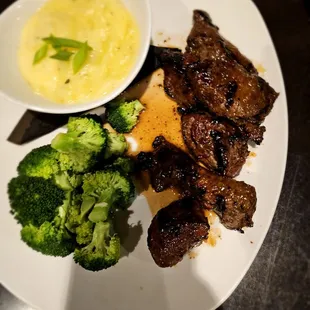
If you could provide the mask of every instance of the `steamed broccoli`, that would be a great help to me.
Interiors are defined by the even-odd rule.
[[[59,158],[61,170],[71,170],[78,173],[88,171],[96,164],[98,160],[103,154],[106,145],[107,135],[107,130],[102,127],[102,124],[97,117],[89,115],[78,117],[70,117],[67,127],[68,127],[67,133],[59,133],[53,140],[51,146],[60,153]]]
[[[19,164],[17,168],[18,174],[35,177],[41,177],[47,179],[51,177],[55,174],[59,172],[60,168],[59,163],[59,153],[55,150],[49,145],[47,145],[34,149],[29,153],[25,157]]]
[[[143,111],[145,107],[141,103],[139,100],[134,100],[136,101],[126,102],[120,101],[112,102],[107,105],[107,120],[110,124],[117,132],[122,133],[127,133],[131,131],[135,127],[138,122],[139,115]]]
[[[134,161],[129,157],[118,157],[108,166],[109,168],[118,170],[124,173],[125,174],[129,174],[133,172],[134,170]]]
[[[64,171],[54,175],[54,179],[57,186],[64,190],[71,191],[78,187],[82,185],[82,181],[83,179],[82,175],[78,174],[75,174],[69,171]]]
[[[63,236],[51,222],[45,222],[38,228],[30,224],[24,227],[21,231],[21,237],[24,242],[30,247],[34,250],[39,252],[45,255],[54,256],[59,256],[64,257],[70,254],[74,251],[75,247],[74,241],[71,237]]]
[[[61,171],[59,161],[60,153],[53,149],[50,144],[42,147],[33,150],[25,156],[25,157],[20,163],[17,169],[19,174],[22,175],[32,177],[41,177],[46,179],[53,178],[58,186],[65,190],[71,190],[81,185],[82,181],[82,176],[68,171]]]
[[[123,175],[118,171],[109,170],[99,171],[92,174],[88,174],[84,175],[83,186],[82,185],[83,191],[82,199],[92,197],[96,199],[96,203],[94,207],[92,213],[88,216],[94,221],[93,215],[96,214],[96,219],[100,218],[98,212],[99,210],[103,218],[99,219],[99,221],[105,220],[104,217],[106,217],[108,211],[113,211],[114,208],[120,208],[124,209],[129,205],[133,198],[135,193],[134,186],[130,178]]]
[[[63,190],[57,187],[51,179],[46,179],[37,177],[19,176],[10,181],[8,185],[8,193],[12,211],[18,221],[23,225],[32,224],[35,226],[39,226],[46,221],[51,222],[55,215],[55,210],[62,204],[65,194]]]
[[[130,203],[135,193],[133,184],[130,178],[123,175],[118,171],[108,170],[103,171],[98,171],[92,174],[91,173],[84,175],[82,188],[83,192],[81,196],[81,203],[76,205],[76,207],[71,207],[69,211],[66,227],[72,232],[79,234],[80,231],[78,227],[88,221],[95,223],[102,221],[106,221],[116,208],[126,208]]]
[[[86,245],[90,243],[92,239],[94,228],[95,224],[93,222],[89,221],[86,221],[76,228],[76,240],[78,244],[82,245]]]
[[[24,226],[21,231],[21,238],[27,245],[33,249],[46,255],[57,256],[63,257],[68,255],[74,251],[75,247],[75,241],[68,232],[65,227],[65,223],[67,218],[68,210],[71,201],[70,197],[71,193],[69,191],[66,195],[66,198],[63,203],[54,213],[54,217],[52,221],[45,221],[41,226],[37,227],[31,224]]]
[[[76,196],[71,205],[69,212],[67,221],[66,226],[68,230],[74,233],[76,233],[77,227],[81,225],[85,222],[88,221],[88,216],[90,212],[94,206],[97,200],[93,197],[84,197],[82,200],[82,195],[80,196]]]
[[[134,186],[128,174],[133,171],[133,163],[129,158],[121,157],[129,147],[123,134],[110,133],[102,127],[101,118],[89,115],[78,117],[70,117],[67,133],[60,133],[53,140],[51,145],[47,145],[33,150],[21,161],[18,167],[19,176],[11,180],[8,185],[8,191],[11,207],[11,212],[22,226],[21,239],[31,248],[46,255],[65,257],[74,251],[74,260],[84,268],[95,271],[107,268],[117,263],[120,256],[120,241],[118,236],[113,233],[112,220],[116,209],[128,207],[135,194]],[[137,122],[138,116],[143,107],[138,101],[116,108],[120,113],[132,109],[132,113],[127,115],[126,121]]]
[[[127,177],[123,176],[120,172],[111,170],[106,170],[104,171],[98,171],[92,174],[91,173],[84,175],[82,187],[83,191],[82,195],[77,198],[82,200],[80,207],[70,208],[66,226],[72,233],[73,231],[76,235],[76,240],[78,244],[83,245],[89,244],[94,237],[94,225],[100,223],[109,221],[111,219],[116,208],[125,208],[130,203],[134,193],[134,188],[131,180]],[[83,264],[87,264],[85,260]]]
[[[107,137],[107,145],[105,151],[104,158],[107,159],[113,156],[120,156],[124,154],[127,150],[128,148],[128,144],[124,135],[110,132]]]
[[[115,235],[111,235],[111,224],[108,222],[98,222],[95,226],[90,244],[82,248],[76,248],[74,252],[74,261],[80,265],[85,269],[93,271],[97,271],[108,268],[116,264],[120,257],[120,241],[119,237]]]

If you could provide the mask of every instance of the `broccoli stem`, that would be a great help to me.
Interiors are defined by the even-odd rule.
[[[94,223],[103,222],[107,220],[109,215],[110,207],[107,202],[103,202],[95,205],[88,218],[90,221]]]
[[[87,197],[83,197],[83,199],[81,207],[80,221],[82,221],[85,217],[90,211],[92,209],[96,202],[96,199],[94,197],[86,196]]]
[[[54,178],[55,180],[56,185],[63,189],[63,190],[70,191],[73,189],[71,184],[70,184],[67,172],[63,172],[56,174]]]
[[[60,226],[62,228],[66,227],[65,226],[66,220],[67,222],[68,212],[69,206],[71,205],[72,197],[72,192],[70,191],[65,193],[65,198],[64,202],[62,206],[60,206],[59,211],[59,215],[61,219]]]
[[[106,243],[109,241],[110,231],[111,226],[109,222],[98,222],[100,223],[96,223],[93,233],[92,244],[96,246],[97,251],[102,253],[106,254],[107,250],[107,247],[110,245]]]
[[[77,135],[74,133],[60,133],[53,139],[52,143],[52,147],[57,150],[57,151],[66,153],[71,152],[79,146],[79,143],[78,145],[76,139]]]

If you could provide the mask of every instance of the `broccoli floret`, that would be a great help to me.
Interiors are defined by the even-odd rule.
[[[46,179],[37,177],[19,176],[10,181],[8,185],[8,193],[12,211],[19,223],[23,225],[31,224],[38,227],[46,221],[51,222],[55,216],[55,210],[62,204],[65,194],[63,190],[57,187],[51,179]]]
[[[82,202],[71,206],[69,210],[69,214],[66,226],[72,233],[77,233],[77,228],[85,222],[89,220],[94,223],[108,220],[110,215],[114,212],[116,208],[125,208],[130,204],[135,193],[133,184],[130,178],[122,174],[116,170],[105,170],[103,171],[98,171],[94,173],[88,173],[83,176],[83,186],[82,184],[83,193],[81,196]]]
[[[46,145],[41,147],[34,149],[29,153],[25,157],[18,165],[17,170],[20,175],[24,175],[34,177],[41,177],[47,179],[59,172],[60,168],[59,163],[59,153],[55,150],[49,145]]]
[[[71,205],[68,211],[68,216],[66,224],[66,228],[72,233],[76,233],[76,229],[81,223],[79,217],[80,219],[80,205],[74,204],[72,205]]]
[[[109,165],[110,168],[118,170],[124,173],[125,174],[129,174],[133,172],[134,170],[134,162],[131,158],[127,157],[119,157],[113,161],[112,164]]]
[[[93,197],[88,196],[84,196],[82,200],[82,194],[81,196],[77,196],[72,203],[69,209],[69,213],[67,221],[66,226],[68,230],[74,233],[76,233],[76,231],[77,227],[84,223],[86,221],[88,221],[87,217],[94,206],[97,200]]]
[[[120,101],[112,102],[107,105],[107,120],[110,124],[117,132],[122,133],[127,133],[131,131],[135,127],[138,122],[139,117],[140,113],[144,110],[144,107],[139,100],[134,100],[136,101],[126,102]]]
[[[73,174],[72,172],[68,171],[64,171],[54,175],[54,179],[57,186],[63,189],[63,190],[70,191],[74,190],[74,189],[79,187],[82,185],[83,177],[82,175],[78,174]]]
[[[80,265],[87,270],[96,271],[109,268],[117,263],[120,257],[120,241],[119,237],[115,235],[111,235],[111,226],[109,222],[100,222],[95,225],[92,237],[92,240],[90,244],[80,249],[76,247],[74,254],[74,261]]]
[[[74,240],[68,236],[64,236],[53,224],[49,222],[45,222],[38,228],[30,224],[24,227],[21,231],[21,237],[24,242],[30,247],[34,250],[40,252],[45,255],[55,256],[59,256],[64,257],[70,254],[74,251],[75,245]]]
[[[86,196],[87,197],[93,197],[96,199],[96,203],[99,204],[106,203],[109,208],[126,208],[131,202],[133,198],[135,193],[134,186],[130,178],[122,174],[116,170],[105,170],[103,171],[98,171],[92,174],[85,174],[83,180],[83,194],[82,196],[84,200]],[[106,207],[102,208],[103,213],[106,213]]]
[[[124,135],[110,132],[107,137],[107,145],[105,151],[104,158],[107,159],[113,156],[120,156],[124,154],[127,150],[128,148],[128,144]]]
[[[69,172],[68,177],[68,179],[70,184],[74,189],[80,187],[82,184],[83,180],[83,176],[79,174],[71,174],[71,176]]]
[[[65,223],[67,218],[68,210],[71,200],[71,194],[69,191],[66,195],[66,198],[61,206],[59,206],[57,212],[54,212],[54,218],[51,222],[45,221],[39,228],[31,224],[24,227],[21,231],[21,237],[24,242],[30,247],[35,250],[43,254],[53,256],[59,256],[63,257],[68,255],[74,251],[75,246],[75,242],[74,240],[67,231],[65,227]]]
[[[81,245],[85,245],[89,244],[92,240],[93,235],[94,227],[95,224],[90,221],[86,221],[76,228],[76,239],[77,243]]]
[[[78,173],[88,171],[92,168],[103,153],[106,144],[107,136],[107,130],[102,127],[102,123],[97,120],[94,116],[86,115],[88,116],[74,117],[70,117],[67,127],[68,128],[67,133],[59,133],[53,140],[51,146],[60,153],[59,158],[61,170],[71,170]]]

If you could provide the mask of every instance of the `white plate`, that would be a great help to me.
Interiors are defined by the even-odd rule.
[[[131,236],[139,235],[141,228],[138,224],[141,220],[143,234],[133,252],[122,258],[117,266],[106,271],[95,273],[87,272],[73,263],[71,256],[64,259],[43,256],[33,251],[20,241],[19,232],[20,228],[9,213],[9,208],[6,192],[7,181],[16,174],[16,166],[26,153],[35,147],[49,142],[54,133],[25,146],[15,146],[5,141],[24,110],[3,100],[0,104],[0,141],[1,163],[0,198],[0,242],[1,246],[0,265],[0,278],[2,283],[16,295],[35,307],[46,310],[72,309],[77,310],[91,309],[122,310],[168,310],[213,309],[221,304],[232,292],[241,280],[255,257],[266,235],[275,211],[281,189],[286,163],[288,131],[287,109],[284,85],[280,67],[272,41],[260,14],[252,2],[247,0],[152,0],[154,20],[153,41],[159,44],[166,39],[169,45],[183,45],[191,27],[192,10],[198,8],[208,11],[216,24],[220,27],[222,34],[238,46],[241,51],[256,63],[262,64],[266,71],[264,76],[280,94],[271,113],[265,123],[267,130],[263,144],[255,150],[257,157],[250,160],[251,164],[246,164],[239,178],[255,186],[258,194],[257,210],[254,216],[254,227],[249,229],[243,234],[222,228],[222,238],[214,248],[204,245],[197,249],[198,255],[195,259],[190,260],[186,258],[174,268],[164,270],[157,267],[152,260],[146,245],[146,232],[151,219],[151,214],[144,198],[139,197],[131,208],[134,212],[130,218],[130,222],[137,226],[132,228]],[[125,242],[125,248],[135,247],[127,238]]]

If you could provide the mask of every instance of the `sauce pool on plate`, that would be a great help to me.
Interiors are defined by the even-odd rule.
[[[134,156],[141,152],[148,152],[153,150],[152,145],[155,138],[160,135],[164,136],[167,140],[183,150],[186,151],[187,149],[184,143],[181,131],[181,117],[177,111],[177,104],[165,94],[163,87],[163,81],[164,75],[162,70],[160,68],[150,76],[132,87],[125,92],[122,97],[127,100],[133,100],[138,98],[145,107],[145,109],[141,114],[137,125],[130,134],[126,134],[126,138],[129,143],[129,155]]]
[[[32,16],[23,29],[18,54],[19,65],[22,75],[36,93],[54,102],[66,104],[82,103],[98,99],[114,90],[128,74],[132,68],[136,59],[140,45],[140,36],[138,27],[132,15],[120,0],[50,0]],[[46,56],[39,63],[33,64],[34,56],[44,43],[43,39],[51,35],[87,43],[92,49],[88,51],[86,62],[76,74],[73,70],[72,63],[76,50],[69,48],[65,50],[73,55],[67,61],[49,58],[58,52],[50,45]]]

